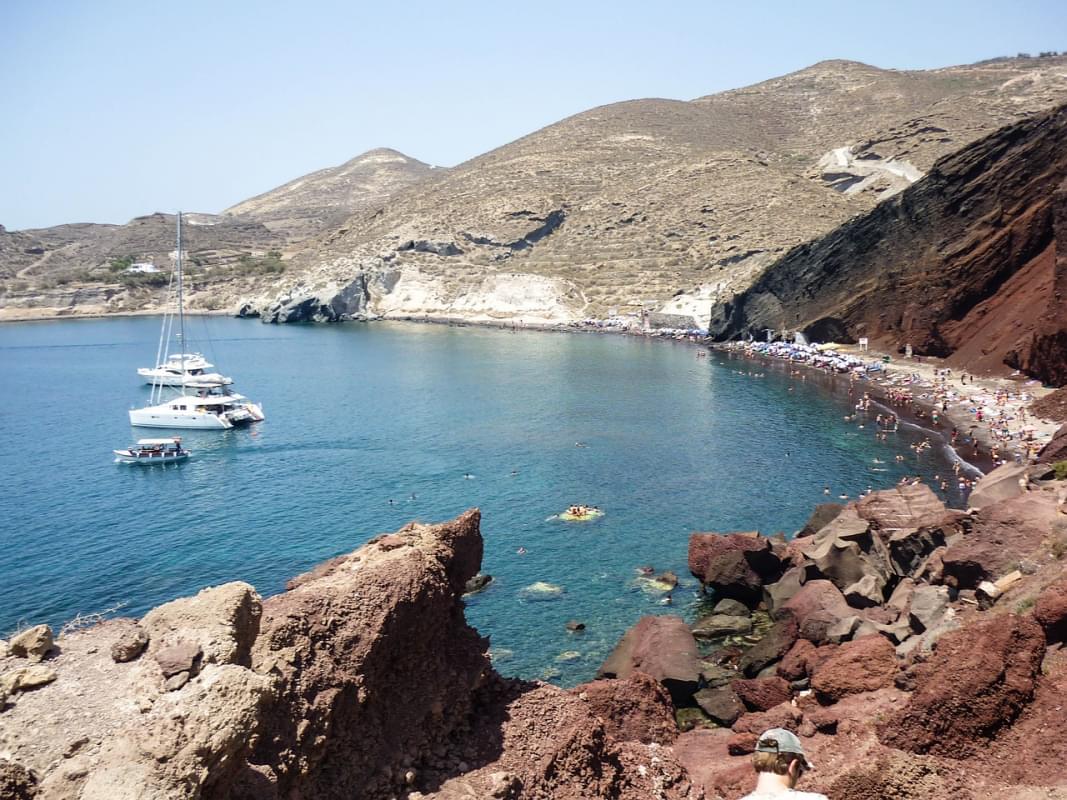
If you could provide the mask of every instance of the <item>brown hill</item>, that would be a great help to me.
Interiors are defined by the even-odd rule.
[[[1067,325],[1061,301],[1067,270],[1063,244],[1067,222],[1067,105],[1005,128],[936,163],[930,174],[901,194],[820,239],[796,248],[770,267],[749,290],[725,303],[713,322],[713,333],[722,338],[771,329],[803,332],[819,340],[866,337],[885,348],[901,348],[910,343],[917,353],[951,357],[951,361],[974,371],[994,371],[1010,364],[1053,384],[1067,383]]]
[[[316,171],[226,209],[222,214],[262,223],[270,230],[284,234],[290,241],[299,241],[324,230],[338,227],[352,214],[379,203],[398,190],[444,173],[438,169],[391,149],[379,148],[364,153],[339,166]]]
[[[339,230],[310,241],[279,286],[279,300],[259,304],[267,319],[328,319],[365,311],[394,315],[497,316],[556,320],[634,309],[643,301],[704,320],[715,299],[746,288],[761,270],[794,245],[826,232],[918,178],[937,159],[1003,124],[1067,98],[1065,58],[1013,59],[927,72],[898,72],[834,60],[756,86],[686,102],[654,99],[620,103],[581,113],[456,167],[438,180],[399,192],[381,207],[354,215]]]

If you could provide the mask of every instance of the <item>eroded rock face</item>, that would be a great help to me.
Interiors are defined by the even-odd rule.
[[[396,533],[378,538],[351,555],[341,556],[290,582],[288,592],[265,601],[260,635],[253,648],[252,663],[258,672],[277,676],[278,696],[263,719],[263,733],[250,761],[273,770],[280,795],[348,798],[356,788],[370,796],[389,791],[395,782],[394,770],[404,757],[428,750],[469,716],[472,693],[488,672],[487,642],[464,622],[460,596],[480,565],[482,550],[478,511],[471,511],[451,522],[436,526],[409,525]]]
[[[248,583],[234,582],[203,590],[193,597],[178,599],[157,607],[144,616],[140,625],[150,641],[148,651],[150,655],[182,642],[199,647],[205,663],[249,665],[251,647],[259,632],[261,609],[260,597]]]
[[[1030,617],[1002,615],[944,635],[929,660],[919,665],[913,674],[915,690],[904,708],[880,727],[880,738],[885,744],[915,753],[933,753],[954,758],[966,757],[1013,720],[1032,698],[1045,646],[1045,638],[1040,626]]]

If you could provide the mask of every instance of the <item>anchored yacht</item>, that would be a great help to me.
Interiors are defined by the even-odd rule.
[[[181,223],[182,217],[180,211],[177,216],[177,256],[175,269],[178,330],[177,335],[182,352],[170,356],[166,351],[174,315],[169,314],[163,319],[156,370],[139,369],[139,374],[163,370],[169,374],[169,380],[148,380],[152,387],[150,402],[146,407],[129,409],[130,425],[145,427],[172,428],[225,429],[265,419],[261,406],[227,388],[232,380],[216,373],[206,373],[212,366],[198,353],[186,353],[183,299]],[[164,387],[180,387],[179,395],[168,400],[163,397]]]

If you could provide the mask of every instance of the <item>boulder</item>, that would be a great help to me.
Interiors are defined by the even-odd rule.
[[[897,661],[893,646],[888,640],[881,636],[869,636],[844,644],[831,656],[817,667],[812,676],[811,685],[821,702],[835,702],[848,695],[877,690],[892,685],[897,669]]]
[[[780,677],[765,677],[767,678],[743,679],[735,680],[730,687],[750,711],[767,711],[780,704],[789,702],[793,697],[788,683]]]
[[[879,737],[884,744],[915,753],[929,753],[955,758],[963,758],[979,751],[1004,727],[1010,725],[1031,700],[1045,649],[1043,630],[1032,618],[1006,614],[974,623],[960,630],[945,634],[928,660],[916,666],[913,673],[915,689],[904,708],[878,726]]]
[[[702,689],[694,695],[694,700],[713,722],[724,727],[729,727],[747,710],[731,687],[723,686],[722,687]]]
[[[894,638],[898,643],[896,650],[898,656],[907,659],[924,658],[932,652],[939,639],[945,634],[959,629],[960,625],[954,609],[949,607],[933,627],[913,636],[908,636],[907,632],[894,626],[895,634]]]
[[[147,632],[138,625],[132,624],[118,636],[111,646],[111,658],[118,663],[126,663],[139,657],[148,645],[149,639]]]
[[[1067,641],[1067,574],[1064,574],[1056,581],[1047,586],[1038,597],[1033,610],[1034,619],[1042,626],[1049,644]]]
[[[628,678],[620,680],[599,680],[580,685],[570,690],[571,694],[582,699],[592,714],[603,721],[606,731],[618,741],[654,742],[666,745],[674,741],[678,733],[670,697],[661,684],[643,672],[634,672]]]
[[[718,614],[713,615],[702,618],[693,625],[692,630],[694,637],[701,639],[711,639],[731,635],[749,633],[752,629],[752,619],[747,616],[729,616]]]
[[[644,672],[665,686],[677,706],[686,705],[698,687],[700,671],[699,653],[693,634],[683,620],[676,616],[645,616],[626,632],[616,647],[597,672],[597,678],[626,678],[636,671]]]
[[[782,570],[781,563],[773,548],[771,541],[755,532],[729,534],[695,533],[690,536],[688,562],[691,573],[719,597],[737,600],[749,606],[755,605],[761,598],[763,585],[777,580]]]
[[[827,641],[826,635],[829,628],[843,618],[851,616],[853,612],[836,586],[828,580],[816,580],[806,582],[799,592],[784,605],[783,612],[795,620],[799,637],[807,639],[819,644]]]
[[[886,602],[886,607],[901,614],[909,608],[912,596],[915,590],[916,584],[912,578],[904,578],[897,585]]]
[[[886,543],[892,568],[897,575],[914,577],[925,565],[931,554],[945,543],[947,536],[957,532],[954,523],[939,526],[910,530],[899,530],[889,533],[886,539]]]
[[[755,646],[746,651],[739,660],[739,669],[747,677],[753,677],[769,665],[781,659],[793,646],[798,637],[798,626],[796,620],[790,616],[776,621]]]
[[[916,484],[905,484],[886,490],[874,492],[857,500],[855,505],[857,514],[880,531],[909,530],[937,526],[943,521],[948,511],[945,505],[929,487],[922,483]]]
[[[852,587],[865,578],[868,580],[862,585],[870,595],[880,597],[889,579],[888,556],[881,541],[870,531],[870,523],[859,516],[853,508],[845,508],[835,520],[825,527],[813,538],[813,543],[802,552],[806,559],[806,577],[808,581],[825,577],[842,590]]]
[[[10,639],[8,646],[11,653],[16,656],[26,658],[35,661],[42,661],[54,645],[53,634],[50,626],[41,624],[34,626],[17,634]]]
[[[193,597],[180,598],[157,607],[144,616],[140,624],[151,640],[148,648],[150,655],[179,641],[194,643],[202,650],[204,663],[249,665],[251,648],[260,629],[261,605],[259,596],[248,583],[233,582],[203,590]]]
[[[729,616],[748,616],[751,612],[744,604],[732,599],[722,599],[713,608],[713,614]]]
[[[920,633],[936,626],[943,617],[950,603],[949,590],[943,586],[922,585],[916,588],[912,594],[909,610],[909,619],[914,630]]]
[[[159,649],[155,652],[154,657],[161,669],[166,679],[183,672],[193,676],[199,671],[203,654],[200,645],[194,642],[181,641]]]
[[[800,680],[809,677],[809,660],[814,654],[817,646],[805,639],[798,639],[778,665],[776,673],[783,678],[790,681]]]
[[[700,680],[700,685],[707,688],[715,688],[728,685],[739,676],[737,671],[723,666],[705,661],[701,663]]]
[[[851,639],[863,621],[858,615],[852,615],[839,620],[827,629],[826,637],[829,642],[834,643],[840,643]]]
[[[858,581],[846,587],[843,591],[846,601],[850,606],[861,609],[880,605],[884,600],[883,591],[886,583],[880,580],[875,574],[866,574]]]
[[[804,527],[797,534],[797,538],[815,535],[838,516],[845,507],[844,505],[835,503],[824,503],[816,506]]]
[[[1010,567],[1028,557],[1041,548],[1045,538],[1057,518],[1055,498],[1044,492],[1029,492],[1018,497],[983,507],[974,514],[969,532],[959,540],[949,545],[942,557],[944,582],[956,589],[975,589],[982,580],[992,580],[1008,571]]]
[[[18,692],[31,690],[51,683],[57,679],[57,672],[50,667],[42,665],[33,665],[7,671],[0,676],[0,697],[6,698]]]
[[[464,594],[475,594],[485,589],[493,580],[493,576],[483,573],[479,573],[466,582],[464,589]]]
[[[777,582],[763,586],[763,600],[768,612],[774,619],[779,616],[784,605],[800,591],[805,579],[805,568],[797,566],[788,569]]]
[[[967,505],[969,509],[981,509],[987,506],[1022,495],[1027,490],[1029,465],[1024,464],[1006,463],[996,468],[979,479],[973,488],[968,498]]]

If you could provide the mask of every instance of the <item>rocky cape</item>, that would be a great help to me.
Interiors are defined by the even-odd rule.
[[[901,350],[909,343],[917,354],[948,357],[950,364],[981,370],[1017,368],[1056,386],[1067,382],[1067,331],[1062,300],[1067,263],[1067,105],[1005,128],[937,162],[929,174],[902,193],[820,239],[796,248],[770,266],[748,290],[726,301],[713,313],[711,331],[718,339],[775,331],[802,331],[811,339],[853,342],[860,336],[885,349]]]
[[[414,800],[594,798],[693,800],[740,796],[753,782],[748,756],[760,731],[777,725],[797,731],[818,768],[805,782],[836,800],[848,798],[1067,798],[1063,741],[1046,734],[1067,725],[1067,652],[1067,576],[1062,511],[1067,489],[1046,467],[1006,466],[977,485],[968,512],[949,510],[923,485],[874,493],[848,506],[822,505],[792,542],[752,533],[692,535],[689,566],[715,600],[713,615],[692,625],[673,615],[643,618],[620,642],[596,681],[569,689],[499,677],[487,658],[488,642],[465,623],[462,597],[481,562],[480,514],[475,510],[441,525],[411,524],[291,580],[283,594],[263,600],[247,583],[229,583],[162,605],[138,620],[116,619],[54,638],[46,625],[23,630],[0,648],[0,796],[15,798],[402,798]]]

